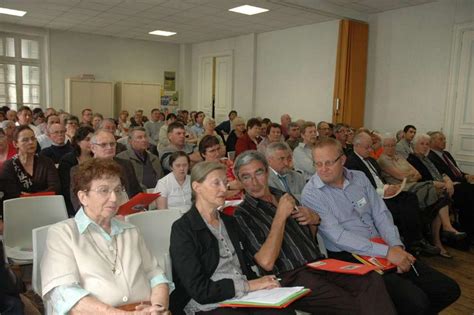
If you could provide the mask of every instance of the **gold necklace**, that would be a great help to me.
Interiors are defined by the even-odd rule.
[[[115,235],[114,236],[113,238],[115,246],[115,256],[113,264],[112,262],[102,251],[99,247],[91,233],[89,229],[87,229],[88,233],[89,236],[92,241],[93,246],[94,246],[101,257],[103,259],[110,264],[111,264],[112,268],[111,270],[114,275],[116,271],[116,265],[117,261],[118,253],[117,239]]]

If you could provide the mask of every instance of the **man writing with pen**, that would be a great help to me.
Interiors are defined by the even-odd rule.
[[[383,276],[385,284],[395,306],[398,314],[436,314],[456,300],[460,294],[460,288],[454,280],[418,261],[415,257],[405,250],[397,228],[394,224],[392,215],[363,172],[345,169],[344,165],[346,158],[340,143],[332,138],[325,138],[316,143],[312,151],[316,173],[311,178],[303,190],[302,197],[302,204],[315,211],[321,218],[319,229],[324,241],[330,257],[347,261],[355,261],[351,253],[362,255],[386,258],[397,267],[395,272],[386,272]],[[371,239],[381,237],[386,244],[374,243]]]
[[[242,184],[245,190],[245,198],[235,211],[234,215],[242,232],[244,247],[251,255],[263,274],[273,274],[277,276],[282,286],[303,286],[312,290],[310,294],[292,303],[289,307],[314,314],[380,314],[380,309],[386,314],[395,314],[395,310],[386,289],[381,276],[374,272],[361,276],[348,275],[317,270],[309,268],[306,264],[323,258],[316,242],[317,227],[320,223],[320,218],[316,213],[305,207],[300,207],[296,199],[291,195],[268,186],[268,179],[269,173],[268,162],[262,154],[253,150],[242,152],[234,162],[234,173]]]

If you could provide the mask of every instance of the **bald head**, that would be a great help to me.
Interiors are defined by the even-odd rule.
[[[359,155],[364,158],[370,157],[369,156],[373,149],[372,148],[372,139],[370,135],[365,132],[360,132],[355,135],[353,142],[354,146],[354,151]]]

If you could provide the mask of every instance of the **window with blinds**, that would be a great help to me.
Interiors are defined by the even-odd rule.
[[[42,41],[40,37],[26,36],[16,34],[0,33],[0,106],[8,106],[12,109],[16,109],[22,105],[26,105],[32,108],[40,107],[42,98],[42,86],[41,47]]]

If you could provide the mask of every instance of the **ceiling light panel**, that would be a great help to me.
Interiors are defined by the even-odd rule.
[[[263,13],[269,11],[268,9],[258,7],[247,5],[244,5],[230,9],[229,10],[229,11],[247,15],[253,15]]]
[[[152,35],[165,36],[171,36],[177,34],[176,32],[165,31],[161,30],[154,30],[156,31],[152,31],[148,33]]]
[[[22,17],[23,16],[28,12],[25,11],[17,10],[1,7],[0,8],[0,14],[4,14],[9,15]]]

